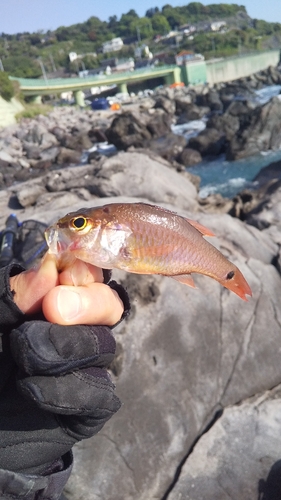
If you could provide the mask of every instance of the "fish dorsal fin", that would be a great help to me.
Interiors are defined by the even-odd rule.
[[[193,288],[196,288],[194,283],[193,279],[190,274],[184,274],[180,275],[175,275],[170,277],[178,281],[183,284],[187,285]]]
[[[204,236],[208,236],[212,237],[216,235],[212,232],[212,231],[201,224],[199,222],[186,218],[186,221],[196,229]]]

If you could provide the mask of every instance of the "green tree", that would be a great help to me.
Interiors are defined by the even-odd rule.
[[[131,32],[135,34],[139,33],[142,38],[147,38],[152,37],[153,33],[151,22],[151,20],[145,17],[141,17],[143,18],[138,18],[131,22],[130,26]]]
[[[35,61],[28,57],[24,56],[11,56],[4,59],[3,62],[5,69],[9,75],[17,77],[36,78],[41,76],[41,70],[39,65],[37,61]]]
[[[145,16],[151,18],[156,14],[159,13],[159,8],[157,7],[153,7],[155,8],[151,8],[146,11]]]
[[[11,99],[14,95],[14,88],[12,83],[10,80],[7,72],[0,72],[0,96],[7,101],[10,101]]]
[[[185,22],[177,8],[174,8],[169,5],[165,5],[162,9],[162,14],[167,20],[167,21],[172,29],[179,26]]]
[[[164,15],[160,14],[157,14],[153,16],[151,20],[152,28],[154,32],[155,36],[157,34],[164,34],[168,33],[171,29],[170,25],[168,21]]]
[[[135,24],[138,19],[139,19],[137,14],[136,13],[132,8],[127,14],[122,14],[121,18],[115,31],[116,31],[117,35],[121,37],[125,37],[136,34],[135,33]]]

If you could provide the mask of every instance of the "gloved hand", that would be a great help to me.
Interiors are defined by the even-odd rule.
[[[75,325],[64,326],[50,323],[46,321],[31,321],[24,323],[9,334],[5,333],[2,337],[2,351],[0,355],[0,468],[23,473],[45,475],[62,469],[61,457],[79,440],[90,437],[99,431],[105,423],[120,407],[120,401],[114,393],[114,386],[106,370],[115,353],[115,341],[109,328],[105,326],[85,326]]]

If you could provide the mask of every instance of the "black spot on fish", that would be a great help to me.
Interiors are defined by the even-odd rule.
[[[235,273],[233,272],[235,271],[231,271],[227,274],[226,279],[229,280],[233,278]]]

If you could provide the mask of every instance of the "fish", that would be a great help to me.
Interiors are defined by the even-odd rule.
[[[195,287],[191,273],[198,273],[212,278],[244,300],[252,294],[250,287],[240,270],[232,263],[216,248],[204,238],[214,236],[213,232],[198,222],[184,217],[174,212],[158,206],[146,203],[111,203],[99,207],[83,208],[75,212],[70,212],[46,229],[45,236],[50,253],[55,254],[60,271],[66,268],[75,258],[105,269],[119,269],[138,274],[154,274],[168,276],[190,287]]]

